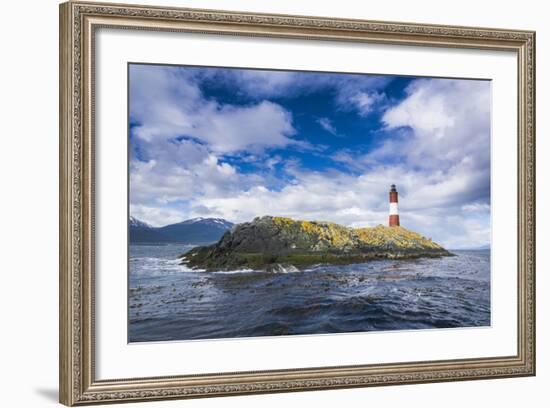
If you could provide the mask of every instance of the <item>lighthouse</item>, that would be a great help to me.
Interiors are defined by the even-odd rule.
[[[390,189],[389,196],[389,227],[400,226],[399,218],[398,207],[398,193],[395,184],[392,184]]]

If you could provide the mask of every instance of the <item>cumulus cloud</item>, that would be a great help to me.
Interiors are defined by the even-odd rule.
[[[264,101],[246,106],[240,105],[221,104],[214,100],[209,100],[205,98],[193,76],[172,67],[154,67],[133,64],[130,69],[130,117],[137,125],[132,131],[143,142],[158,143],[175,136],[186,136],[206,145],[215,153],[233,153],[245,150],[261,151],[270,147],[281,147],[300,142],[291,138],[295,131],[292,125],[292,115],[279,105],[268,101]]]
[[[178,218],[176,209],[160,211],[160,207],[179,203],[205,196],[221,196],[232,194],[255,185],[259,176],[252,174],[246,175],[238,173],[234,166],[221,158],[225,155],[255,154],[261,156],[266,149],[283,147],[292,144],[299,148],[308,148],[307,143],[295,140],[291,114],[279,105],[268,101],[260,101],[246,105],[221,104],[204,96],[195,78],[187,72],[173,67],[156,67],[132,65],[130,79],[130,119],[133,124],[130,157],[130,199],[137,216],[153,224],[164,224]],[[275,166],[275,162],[271,160],[267,166]],[[180,210],[179,220],[185,215]]]
[[[489,225],[487,217],[470,217],[468,211],[462,213],[460,204],[463,200],[452,189],[446,190],[436,176],[428,177],[423,172],[413,172],[401,167],[387,167],[364,173],[358,176],[336,171],[329,173],[303,172],[294,171],[294,183],[290,183],[280,190],[275,190],[259,185],[231,196],[200,199],[190,209],[191,216],[209,215],[228,219],[238,222],[246,222],[259,215],[276,215],[301,219],[330,221],[354,227],[374,226],[387,223],[388,213],[388,192],[390,184],[397,182],[400,195],[400,211],[402,224],[408,228],[423,233],[450,248],[470,247],[475,243],[483,244],[489,242]]]
[[[130,190],[131,202],[137,204],[160,205],[188,200],[206,195],[223,196],[232,194],[255,184],[260,177],[253,174],[245,175],[238,172],[235,167],[226,162],[222,162],[205,148],[190,141],[174,142],[170,149],[160,150],[155,159],[145,161],[133,160],[130,164]]]
[[[298,71],[279,71],[248,69],[215,69],[203,69],[199,74],[201,78],[213,82],[230,84],[231,88],[238,87],[238,94],[243,94],[252,99],[265,99],[282,97],[289,98],[299,95],[310,94],[326,91],[335,93],[334,106],[344,110],[355,110],[364,115],[386,99],[385,94],[379,91],[392,81],[394,77],[379,75],[325,73]]]
[[[427,168],[448,169],[460,163],[468,164],[477,169],[488,168],[490,159],[490,82],[486,81],[423,79],[412,82],[407,89],[407,99],[386,111],[382,119],[389,129],[406,128],[413,131],[394,146],[383,145],[372,155],[386,156],[390,154],[395,155],[411,164]],[[386,143],[396,143],[392,140]]]
[[[442,80],[430,80],[424,79],[413,82],[407,90],[408,97],[400,104],[387,111],[383,119],[389,129],[401,128],[405,127],[411,130],[406,137],[394,141],[392,145],[385,144],[372,154],[386,156],[393,153],[402,162],[407,163],[407,167],[418,169],[436,178],[431,184],[421,187],[419,193],[430,203],[437,203],[460,206],[476,204],[489,206],[490,202],[490,81]]]
[[[180,210],[163,207],[154,206],[154,207],[136,204],[130,204],[130,214],[140,220],[148,220],[146,221],[150,226],[159,227],[183,221],[182,220],[182,214]]]
[[[375,225],[385,220],[386,208],[379,207],[376,195],[369,192],[370,183],[366,180],[338,172],[327,174],[308,172],[299,173],[295,170],[295,176],[294,183],[290,183],[280,190],[272,190],[260,185],[234,196],[201,200],[201,210],[221,217],[235,220],[239,222],[248,221],[258,215],[278,215],[302,219],[334,221],[347,225]]]

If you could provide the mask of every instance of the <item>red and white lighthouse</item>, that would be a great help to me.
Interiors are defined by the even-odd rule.
[[[394,184],[392,184],[389,194],[389,226],[392,227],[400,225],[398,209],[398,193]]]

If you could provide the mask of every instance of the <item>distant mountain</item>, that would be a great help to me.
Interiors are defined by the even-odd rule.
[[[223,219],[213,218],[197,218],[169,225],[159,228],[159,230],[166,238],[170,242],[201,243],[214,242],[218,241],[225,232],[233,227],[233,224]]]
[[[136,217],[130,216],[129,221],[129,226],[132,228],[144,228],[148,229],[153,228],[153,227],[146,223],[137,219]]]
[[[491,248],[490,244],[487,244],[476,247],[468,248],[468,250],[490,250]]]
[[[129,219],[129,230],[130,242],[167,242],[166,239],[158,229],[132,216]]]
[[[178,224],[171,224],[174,225],[194,225],[192,224],[209,225],[215,227],[219,227],[227,229],[233,228],[234,224],[224,219],[218,218],[209,218],[199,217],[184,221]],[[167,227],[162,227],[165,228]]]
[[[173,224],[162,227],[153,227],[146,223],[134,217],[129,217],[130,243],[164,243],[169,242],[193,244],[201,244],[212,243],[218,241],[226,231],[231,229],[234,224],[226,220],[218,218],[196,218]]]

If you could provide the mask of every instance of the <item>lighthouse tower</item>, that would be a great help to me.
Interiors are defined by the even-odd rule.
[[[399,218],[398,209],[398,193],[394,184],[392,184],[389,194],[389,227],[400,226]]]

